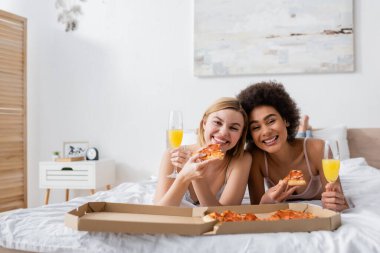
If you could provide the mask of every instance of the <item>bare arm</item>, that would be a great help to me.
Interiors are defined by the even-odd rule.
[[[197,196],[199,202],[201,206],[217,206],[221,205],[212,192],[206,179],[204,178],[200,178],[202,179],[194,180],[192,183],[195,192]]]
[[[241,158],[237,158],[232,165],[231,169],[232,169],[225,188],[220,199],[220,203],[223,205],[240,205],[244,196],[247,185],[250,170],[252,162],[252,157],[249,152],[245,152]]]
[[[193,186],[196,193],[199,201],[202,206],[208,206],[231,205],[240,205],[244,195],[246,187],[251,163],[252,159],[251,155],[246,151],[241,158],[235,158],[231,163],[231,171],[222,195],[219,201],[212,192],[206,179],[193,180]]]
[[[254,152],[252,155],[253,156],[253,160],[252,165],[250,169],[248,184],[250,198],[251,204],[259,204],[261,199],[261,198],[265,192],[264,182],[264,178],[260,170],[260,163],[259,161],[261,157],[260,155]]]
[[[168,149],[164,154],[161,161],[160,168],[156,190],[154,198],[154,203],[158,205],[162,205],[177,206],[180,204],[183,197],[188,188],[190,181],[186,181],[178,175],[176,179],[172,179],[167,177],[173,170],[173,166],[171,160],[171,153]]]
[[[183,197],[188,188],[191,181],[203,177],[204,168],[211,162],[216,159],[213,159],[205,161],[201,161],[199,158],[202,154],[197,154],[191,157],[185,164],[175,179],[170,178],[166,177],[172,172],[173,168],[170,151],[166,151],[162,159],[157,187],[154,199],[154,203],[158,205],[177,206],[181,203]]]

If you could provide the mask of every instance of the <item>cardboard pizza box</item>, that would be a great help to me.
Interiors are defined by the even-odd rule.
[[[188,208],[133,204],[101,202],[89,202],[65,214],[65,225],[79,231],[118,232],[144,234],[142,233],[155,234],[205,235],[248,233],[281,232],[304,232],[322,230],[334,230],[341,225],[340,214],[314,205],[302,203],[284,203],[269,205],[250,205]],[[307,211],[312,213],[318,217],[313,219],[265,221],[218,222],[214,220],[209,220],[204,218],[207,214],[215,211],[220,212],[229,210],[240,213],[254,213],[260,218],[265,218],[275,211],[287,208],[298,211]]]
[[[331,231],[337,229],[341,224],[341,219],[340,214],[330,210],[324,209],[318,206],[304,203],[279,203],[281,204],[265,205],[250,205],[214,207],[209,207],[206,213],[215,212],[222,212],[225,210],[231,210],[238,213],[254,213],[259,218],[267,218],[277,210],[288,209],[299,211],[309,212],[315,215],[318,218],[308,219],[283,220],[273,221],[262,221],[258,220],[254,221],[232,222],[224,222],[215,224],[213,231],[206,233],[210,235],[219,234],[253,233],[278,232],[307,232],[323,230]]]
[[[215,221],[205,222],[202,217],[207,208],[190,208],[168,207],[148,205],[116,203],[100,202],[89,202],[65,214],[65,225],[74,229],[81,231],[115,232],[138,233],[145,233],[154,234],[158,233],[167,234],[196,235],[200,235],[213,229]]]

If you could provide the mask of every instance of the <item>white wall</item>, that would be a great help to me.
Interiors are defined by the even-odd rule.
[[[248,76],[217,78],[197,78],[192,75],[193,1],[166,0],[160,1],[90,0],[82,4],[84,14],[80,19],[79,30],[68,33],[64,31],[64,26],[57,22],[57,13],[53,0],[0,0],[0,9],[14,13],[28,18],[28,159],[29,205],[34,206],[43,204],[43,191],[38,188],[38,161],[49,160],[53,150],[61,150],[63,141],[84,140],[99,148],[101,156],[116,159],[118,182],[144,179],[157,172],[161,154],[165,146],[165,130],[169,109],[176,108],[184,112],[185,128],[195,128],[205,108],[215,99],[221,96],[233,96],[249,84],[263,80],[276,80],[283,83],[305,113],[311,115],[311,124],[319,128],[342,123],[350,127],[380,127],[380,118],[378,112],[380,105],[380,74],[377,59],[380,54],[380,34],[378,30],[380,1],[355,1],[355,29],[356,71],[352,73],[292,75]],[[53,191],[52,202],[63,201],[64,191]]]

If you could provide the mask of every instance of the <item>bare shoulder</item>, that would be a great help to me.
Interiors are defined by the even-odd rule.
[[[308,139],[306,144],[308,157],[312,162],[313,163],[317,165],[321,164],[321,161],[323,157],[324,143],[324,141],[320,139],[316,139],[312,138],[314,139]]]
[[[245,150],[242,156],[242,160],[244,160],[246,162],[252,162],[252,156],[250,152],[246,151]]]
[[[307,150],[311,152],[308,153],[313,153],[315,152],[320,153],[318,152],[323,152],[324,145],[324,141],[320,139],[312,138],[307,140]]]
[[[262,163],[264,160],[264,152],[262,150],[258,149],[253,149],[255,150],[251,151],[252,159],[252,166],[254,166],[254,165],[259,167]]]
[[[250,167],[252,160],[252,156],[250,152],[246,151],[244,151],[244,152],[241,156],[237,157],[234,157],[232,161],[232,163],[237,164],[244,166],[249,165],[249,167]]]
[[[261,151],[263,150],[257,148],[257,149],[252,150],[251,152],[252,158],[260,158],[264,157],[264,151]]]

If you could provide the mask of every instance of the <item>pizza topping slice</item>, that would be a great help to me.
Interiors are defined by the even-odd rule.
[[[283,179],[288,181],[288,185],[291,186],[299,186],[306,185],[306,182],[303,176],[303,172],[300,170],[291,170],[287,176]]]
[[[205,155],[199,158],[202,160],[207,160],[215,158],[222,159],[224,158],[224,154],[220,147],[220,144],[209,144],[208,146],[196,152],[197,153],[203,154]]]
[[[226,210],[221,213],[215,212],[213,212],[207,215],[211,218],[219,221],[220,222],[227,222],[246,221],[253,221],[258,220],[258,218],[255,214],[251,213],[242,213],[240,214],[230,210]]]
[[[298,211],[290,209],[283,209],[281,210],[276,210],[273,214],[266,218],[259,218],[253,213],[238,213],[230,210],[226,210],[221,213],[216,212],[212,212],[205,216],[207,221],[214,220],[221,222],[225,222],[248,221],[272,221],[283,220],[306,219],[312,219],[317,217],[309,212]]]
[[[277,211],[268,218],[266,220],[270,221],[283,220],[304,219],[311,219],[316,218],[316,216],[309,212],[295,211],[296,210],[286,209],[282,209],[284,210],[279,210]]]

